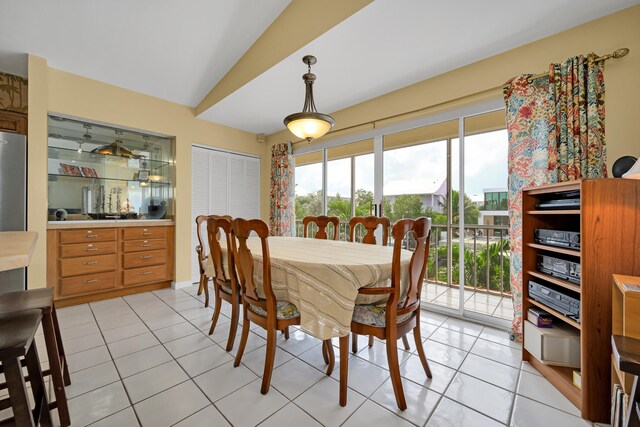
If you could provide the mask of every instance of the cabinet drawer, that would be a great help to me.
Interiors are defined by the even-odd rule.
[[[123,242],[123,251],[125,252],[148,251],[162,249],[166,248],[166,239],[151,239],[149,240],[135,240],[127,241]]]
[[[116,229],[83,229],[81,230],[68,230],[60,231],[60,244],[73,243],[80,243],[102,241],[116,241]]]
[[[60,254],[61,258],[79,257],[88,256],[110,254],[116,254],[116,241],[112,242],[104,242],[72,244],[64,245],[60,246]]]
[[[166,227],[132,227],[130,228],[124,228],[123,232],[123,236],[124,240],[154,239],[159,238],[166,238]]]
[[[135,268],[139,267],[162,264],[166,263],[166,252],[162,250],[138,252],[124,254],[124,260],[123,265],[125,269]]]
[[[60,277],[76,276],[88,274],[115,270],[116,266],[116,255],[100,255],[96,256],[62,259],[60,261]]]
[[[166,266],[163,265],[149,267],[132,269],[124,271],[124,278],[123,283],[125,286],[166,280]]]
[[[102,273],[66,278],[60,280],[60,296],[68,296],[93,292],[115,288],[116,272],[109,272],[107,273]]]

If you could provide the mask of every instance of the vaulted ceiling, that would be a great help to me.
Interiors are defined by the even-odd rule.
[[[317,76],[315,87],[316,105],[321,112],[330,113],[632,6],[640,0],[543,0],[535,2],[520,0],[466,0],[443,2],[416,0],[325,0],[321,2],[306,0],[142,0],[76,1],[0,0],[0,70],[26,76],[26,53],[44,57],[52,67],[192,107],[200,118],[256,133],[272,133],[283,129],[282,118],[302,109],[304,87],[301,77],[307,68],[300,60],[306,54],[314,54],[319,60],[312,70]]]

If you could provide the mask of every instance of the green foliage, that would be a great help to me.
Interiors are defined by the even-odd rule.
[[[472,247],[465,246],[463,255],[465,267],[463,272],[465,285],[482,289],[487,289],[495,291],[510,292],[510,248],[509,241],[505,240],[501,242],[478,245],[475,255]],[[434,244],[430,249],[427,271],[427,279],[447,283],[447,254],[446,245],[439,245],[437,249]],[[460,282],[459,243],[452,243],[452,284]],[[489,282],[487,285],[487,261],[489,269]],[[502,276],[501,273],[501,262],[502,264]]]
[[[335,216],[339,217],[341,221],[348,221],[351,217],[351,199],[344,199],[337,193],[336,196],[329,199],[327,203],[327,216]]]
[[[465,224],[477,224],[479,214],[479,210],[477,205],[465,194],[464,197],[464,218]],[[453,190],[452,193],[452,224],[459,224],[459,207],[460,195],[458,191]],[[448,201],[446,198],[442,204],[441,202],[442,210],[446,216],[448,210]]]
[[[305,196],[295,196],[295,214],[296,218],[301,220],[303,217],[311,215],[316,216],[322,214],[322,190],[318,190],[317,192],[310,193]]]
[[[372,208],[374,197],[373,192],[362,189],[357,189],[355,195],[355,210],[356,216],[368,216],[373,213]]]

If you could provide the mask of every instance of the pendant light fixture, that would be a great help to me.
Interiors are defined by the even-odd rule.
[[[314,56],[308,55],[301,59],[308,67],[308,72],[303,75],[306,89],[303,111],[299,113],[295,113],[288,116],[284,119],[284,123],[290,131],[298,137],[305,139],[310,142],[313,139],[319,138],[326,134],[335,123],[334,119],[327,114],[318,113],[314,102],[312,86],[316,78],[315,74],[311,73],[311,65],[315,64],[317,60]]]

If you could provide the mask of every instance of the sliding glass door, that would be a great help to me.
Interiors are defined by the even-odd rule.
[[[426,216],[432,219],[431,247],[426,282],[422,295],[424,302],[454,310],[459,310],[459,290],[456,285],[458,279],[452,276],[452,262],[457,262],[452,256],[452,224],[448,210],[448,201],[451,188],[451,174],[454,166],[449,162],[452,139],[457,138],[458,120],[454,120],[408,130],[384,136],[383,145],[383,214],[391,219],[392,224],[399,219]],[[413,242],[407,241],[404,246],[411,248]]]
[[[340,238],[346,240],[348,236],[347,220],[353,216],[379,215],[389,217],[392,223],[403,218],[431,217],[433,223],[428,269],[422,293],[424,306],[432,309],[474,318],[505,326],[513,317],[509,280],[509,241],[506,203],[507,153],[507,135],[501,103],[497,100],[481,106],[463,111],[446,113],[380,129],[342,138],[315,146],[296,146],[296,218],[298,223],[306,215],[328,214],[340,217],[342,222]],[[411,249],[413,243],[408,239],[402,246]]]

